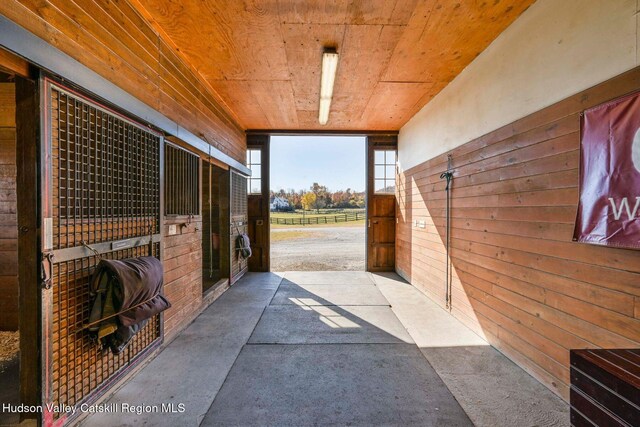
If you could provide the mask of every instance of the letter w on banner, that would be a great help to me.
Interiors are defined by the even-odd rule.
[[[580,198],[573,240],[586,243],[640,249],[640,93],[636,93],[585,111],[582,118],[581,129],[581,159]]]

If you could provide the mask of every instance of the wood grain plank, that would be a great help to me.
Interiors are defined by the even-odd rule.
[[[398,214],[396,257],[398,272],[443,306],[446,254],[444,245],[446,196],[440,174],[446,167],[448,154],[454,155],[454,176],[451,206],[451,253],[454,315],[474,330],[488,337],[490,342],[564,398],[568,398],[567,351],[573,348],[632,348],[640,346],[639,302],[640,298],[640,252],[573,243],[572,239],[578,192],[579,162],[579,113],[581,109],[624,94],[638,85],[640,70],[636,69],[501,128],[402,173],[398,178]],[[414,227],[414,220],[425,221],[425,228]]]

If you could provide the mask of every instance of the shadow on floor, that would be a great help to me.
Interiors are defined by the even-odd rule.
[[[240,354],[202,423],[203,426],[254,425],[298,426],[303,425],[336,425],[471,426],[471,422],[456,400],[417,348],[368,273],[349,273],[327,272],[323,273],[288,273]]]
[[[21,416],[17,413],[6,413],[1,410],[1,405],[4,404],[20,405],[20,392],[19,363],[19,356],[18,355],[5,362],[0,362],[0,426],[6,426],[18,424]]]
[[[85,419],[86,426],[265,425],[381,425],[460,426],[567,425],[566,404],[413,287],[395,275],[374,275],[362,272],[298,272],[282,274],[250,274],[227,291],[138,374],[111,397],[107,403],[154,404],[185,403],[185,413],[118,414],[98,414]]]

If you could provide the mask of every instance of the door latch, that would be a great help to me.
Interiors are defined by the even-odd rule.
[[[53,253],[49,251],[42,253],[41,270],[42,284],[42,288],[47,290],[52,287],[53,265]]]

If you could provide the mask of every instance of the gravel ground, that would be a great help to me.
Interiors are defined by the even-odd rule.
[[[325,270],[337,271],[365,271],[365,229],[363,225],[355,227],[309,227],[272,229],[272,235],[288,231],[296,231],[301,233],[297,238],[272,241],[271,246],[271,271],[321,271]],[[308,231],[309,237],[305,236]]]

